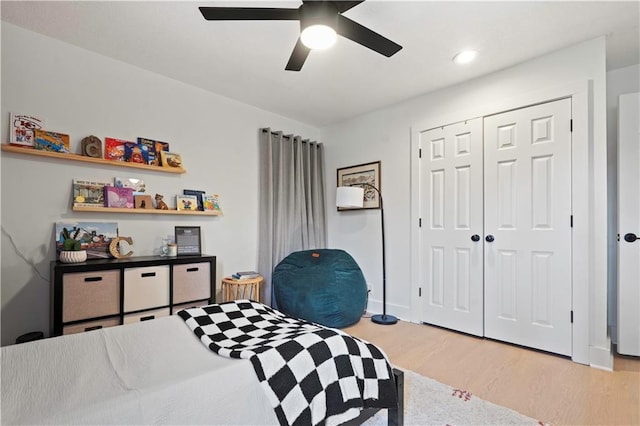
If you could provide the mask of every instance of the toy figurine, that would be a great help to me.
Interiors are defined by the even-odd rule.
[[[156,209],[163,210],[168,210],[168,206],[167,205],[163,200],[163,195],[159,194],[157,194],[155,195],[156,205]]]

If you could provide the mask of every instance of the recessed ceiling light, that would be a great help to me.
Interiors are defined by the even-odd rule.
[[[458,64],[466,64],[474,60],[477,54],[477,52],[472,50],[466,50],[460,52],[454,56],[453,61]]]

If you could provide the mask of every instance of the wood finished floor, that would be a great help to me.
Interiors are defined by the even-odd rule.
[[[413,371],[454,387],[466,390],[481,398],[512,409],[535,419],[556,425],[640,425],[640,358],[619,356],[615,357],[613,373],[576,363],[566,358],[495,341],[471,336],[436,327],[400,321],[397,325],[387,326],[375,324],[364,317],[360,322],[344,331],[375,344],[382,348],[395,366]]]

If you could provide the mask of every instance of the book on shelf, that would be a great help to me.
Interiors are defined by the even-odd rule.
[[[182,167],[182,159],[180,154],[166,151],[161,151],[161,167],[173,167],[178,168]]]
[[[191,195],[196,197],[197,203],[197,210],[202,211],[204,211],[203,202],[203,197],[205,193],[205,191],[197,190],[184,189],[183,192],[184,195]]]
[[[197,204],[197,200],[196,196],[192,195],[185,195],[181,196],[179,194],[176,198],[176,209],[179,211],[198,211]]]
[[[148,164],[149,160],[149,150],[148,146],[140,144],[133,142],[126,142],[123,144],[124,148],[124,161],[127,162],[142,164]]]
[[[133,189],[131,188],[108,186],[104,187],[105,206],[115,208],[134,208],[134,202]]]
[[[203,210],[208,211],[216,211],[221,212],[221,210],[219,200],[219,196],[218,194],[208,195],[205,194],[202,196],[203,200]]]
[[[100,180],[73,179],[73,206],[86,207],[104,207],[105,203],[104,192],[104,186],[111,186],[111,180]]]
[[[34,147],[35,141],[35,131],[43,129],[45,124],[44,119],[32,115],[16,113],[10,112],[9,133],[10,131],[9,140],[10,144]]]
[[[232,274],[232,277],[238,280],[259,278],[260,274],[254,271],[242,271],[244,272],[239,272]]]
[[[34,149],[52,152],[65,153],[69,153],[70,142],[69,141],[69,135],[66,134],[37,129],[35,133]]]
[[[134,192],[134,195],[140,195],[146,193],[146,186],[144,180],[139,178],[115,177],[114,180],[114,186],[119,187],[132,188]]]
[[[144,145],[148,147],[148,164],[157,166],[161,166],[160,151],[169,151],[169,143],[146,138],[138,137],[137,140],[138,144]]]
[[[105,159],[116,161],[125,161],[125,143],[129,143],[131,142],[115,138],[105,137]]]

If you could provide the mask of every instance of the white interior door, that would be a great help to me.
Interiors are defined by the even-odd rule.
[[[618,221],[619,231],[618,254],[618,310],[617,324],[618,336],[617,351],[622,354],[640,356],[640,124],[640,94],[634,93],[619,96],[618,157]]]
[[[421,209],[422,215],[420,277],[425,286],[423,298],[421,318],[423,322],[453,329],[476,335],[483,336],[483,305],[482,200],[482,119],[471,120],[419,133],[421,153]]]
[[[570,129],[571,99],[565,99],[490,116],[484,119],[485,282],[484,287],[485,336],[560,354],[571,355],[571,137]]]

